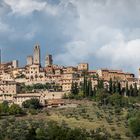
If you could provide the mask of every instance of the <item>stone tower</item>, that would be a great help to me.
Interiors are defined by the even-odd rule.
[[[13,60],[12,63],[12,67],[14,68],[18,68],[18,60]]]
[[[32,65],[33,63],[33,56],[27,56],[27,65]]]
[[[40,48],[39,44],[36,44],[34,48],[33,61],[34,64],[40,65]]]
[[[53,63],[52,55],[48,54],[46,57],[45,64],[46,68],[48,66],[51,66]]]

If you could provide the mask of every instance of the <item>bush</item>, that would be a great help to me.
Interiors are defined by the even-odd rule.
[[[135,136],[137,137],[140,136],[140,118],[138,117],[134,117],[135,118],[131,118],[129,121],[129,127],[131,131],[134,135]]]
[[[9,113],[12,115],[16,115],[23,114],[23,112],[22,108],[18,107],[20,106],[16,104],[12,104],[9,109]]]
[[[109,98],[109,103],[114,106],[117,106],[121,107],[128,106],[128,99],[116,93],[116,94],[111,95]]]
[[[37,115],[39,113],[34,109],[30,109],[29,112],[31,115]]]
[[[24,108],[37,109],[41,108],[41,105],[38,99],[34,98],[32,98],[32,99],[24,101],[22,104],[22,105]]]
[[[4,102],[0,104],[0,114],[3,115],[7,115],[9,112],[9,106],[7,101],[4,101]]]

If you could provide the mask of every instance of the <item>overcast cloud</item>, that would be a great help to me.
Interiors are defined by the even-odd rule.
[[[42,56],[42,65],[44,62],[44,58],[47,52],[53,54],[54,58],[54,62],[61,65],[74,65],[80,62],[89,62],[91,69],[105,68],[122,69],[126,71],[137,73],[138,69],[140,65],[140,1],[139,0],[0,0],[0,46],[3,51],[3,61],[8,61],[12,59],[18,59],[23,66],[26,61],[26,56],[32,54],[32,50],[35,43],[39,42],[41,46]]]

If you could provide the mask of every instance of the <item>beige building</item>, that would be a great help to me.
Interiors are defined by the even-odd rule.
[[[72,86],[72,83],[78,82],[77,83],[79,82],[78,74],[74,73],[65,73],[64,75],[63,73],[62,80],[62,90],[65,91],[70,91]]]
[[[64,70],[63,73],[67,74],[68,73],[72,73],[70,74],[75,73],[77,73],[77,68],[72,66],[70,66],[63,69]]]
[[[78,66],[78,70],[81,71],[88,71],[89,67],[88,63],[79,63]]]
[[[39,65],[35,64],[28,66],[26,72],[26,77],[27,81],[31,84],[42,82],[44,83],[46,78],[45,73],[43,70],[44,69],[41,69]]]
[[[127,80],[127,78],[133,78],[136,76],[134,74],[130,73],[123,72],[122,70],[113,70],[103,69],[99,69],[101,70],[97,70],[97,73],[99,77],[100,78],[104,80],[109,81],[110,79],[115,80]]]
[[[21,94],[17,94],[13,96],[13,101],[14,103],[19,105],[22,106],[22,103],[27,100],[29,100],[33,98],[39,99],[39,100],[42,105],[45,105],[46,104],[48,100],[57,99],[61,99],[64,94],[64,92],[45,92],[43,93],[31,93]]]
[[[0,100],[1,102],[6,100],[7,101],[11,101],[12,103],[13,99],[13,96],[17,94],[20,90],[20,88],[19,84],[13,81],[0,81]]]
[[[18,60],[13,60],[12,63],[13,68],[18,68]]]

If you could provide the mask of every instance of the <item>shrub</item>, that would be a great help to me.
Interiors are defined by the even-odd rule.
[[[131,131],[134,135],[135,136],[137,137],[140,136],[140,118],[138,117],[134,117],[135,118],[131,118],[129,121],[129,127]]]
[[[39,113],[34,109],[30,109],[29,112],[31,115],[37,115]]]
[[[9,113],[12,115],[16,115],[23,114],[23,111],[21,107],[20,106],[16,104],[12,104],[9,109]]]
[[[24,108],[37,109],[41,108],[41,105],[38,99],[34,98],[32,98],[32,99],[24,101],[22,104],[22,105]]]

